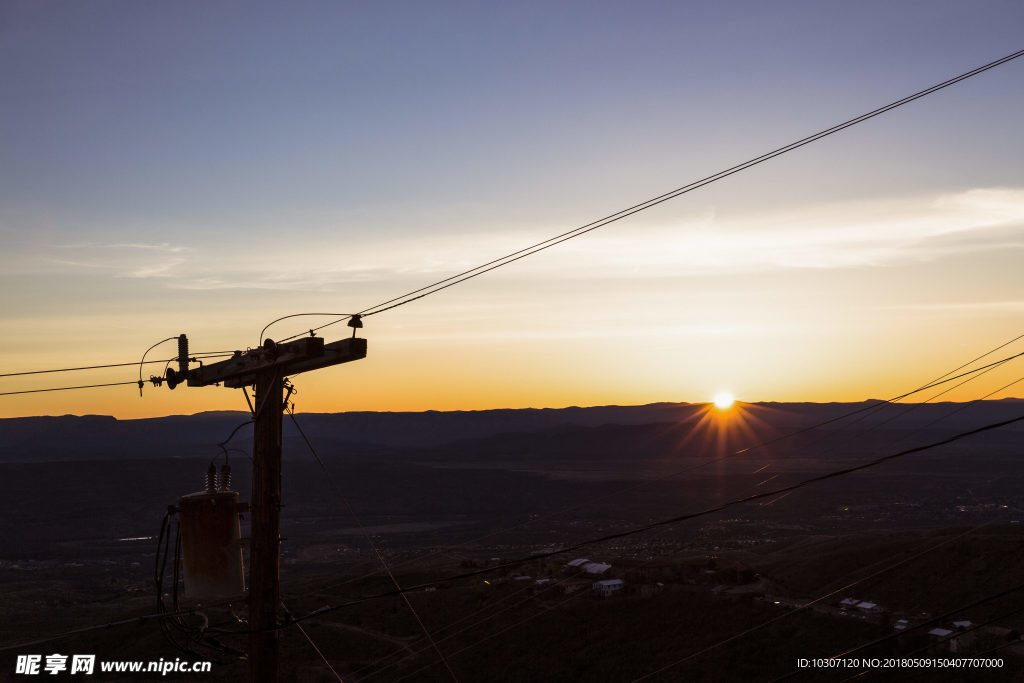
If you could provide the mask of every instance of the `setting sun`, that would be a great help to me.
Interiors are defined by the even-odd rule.
[[[723,410],[731,408],[734,402],[734,397],[729,392],[719,392],[713,399],[714,404],[718,409]]]

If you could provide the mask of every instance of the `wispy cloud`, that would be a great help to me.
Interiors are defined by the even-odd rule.
[[[790,270],[874,268],[937,260],[970,252],[1024,248],[1024,188],[989,188],[932,196],[813,205],[764,213],[724,216],[713,211],[669,225],[624,221],[554,247],[543,255],[518,262],[502,272],[535,279],[642,279]],[[78,250],[73,258],[50,253],[47,262],[64,267],[108,270],[113,277],[159,279],[164,287],[187,290],[233,290],[336,291],[352,284],[380,283],[390,288],[414,287],[449,276],[558,233],[561,226],[540,230],[534,226],[530,230],[448,235],[408,235],[387,240],[354,242],[322,241],[314,245],[292,244],[271,250],[255,245],[233,245],[231,249],[201,249],[164,242],[125,242],[64,244],[59,251]]]
[[[158,243],[135,243],[123,242],[121,243],[83,243],[58,245],[58,248],[65,249],[112,250],[133,250],[156,251],[172,253],[179,253],[189,251],[195,251],[194,247],[175,245],[166,242]]]
[[[1024,311],[1024,300],[1010,300],[1006,301],[970,302],[948,302],[892,305],[880,307],[881,310],[902,310],[948,312],[1001,312],[1015,313]]]
[[[564,245],[574,253],[574,265],[647,275],[728,273],[781,269],[825,269],[875,267],[934,260],[963,252],[1024,247],[1024,189],[985,189],[935,197],[838,204],[721,219],[710,217],[669,227],[650,227],[624,235],[623,231],[586,238]]]

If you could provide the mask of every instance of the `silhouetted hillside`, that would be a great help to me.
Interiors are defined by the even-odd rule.
[[[397,412],[354,412],[330,414],[300,414],[302,425],[311,438],[346,446],[355,454],[371,455],[377,451],[369,446],[430,448],[461,441],[513,434],[557,433],[562,428],[661,424],[692,425],[708,409],[705,404],[658,403],[640,406],[606,406],[582,408],[501,410],[405,413]],[[120,420],[103,415],[16,418],[0,419],[0,462],[164,457],[207,457],[218,452],[216,446],[237,426],[248,419],[248,413],[221,411],[150,419]],[[914,406],[891,405],[870,413],[870,418],[855,423],[856,417],[826,425],[825,431],[849,429],[859,430],[898,417],[890,425],[882,425],[879,431],[930,428],[931,423],[941,421],[937,431],[951,433],[983,424],[1008,419],[1024,412],[1024,401],[1016,398],[969,405],[943,403]],[[875,402],[856,403],[778,403],[746,404],[750,417],[747,438],[780,433],[832,419]],[[244,447],[251,439],[251,429],[241,429],[232,444]],[[285,436],[293,439],[297,436],[286,419]],[[1024,429],[1020,424],[1007,428],[1016,431]]]

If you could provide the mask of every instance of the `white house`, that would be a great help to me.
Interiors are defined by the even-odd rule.
[[[593,574],[602,574],[612,567],[610,564],[595,562],[589,562],[581,566],[586,573]]]
[[[597,581],[592,584],[592,590],[596,591],[601,597],[608,597],[617,591],[621,590],[624,585],[624,581],[620,579],[612,579],[610,580],[605,580]]]

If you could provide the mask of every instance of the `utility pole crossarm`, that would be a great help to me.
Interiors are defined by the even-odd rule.
[[[367,353],[367,341],[361,338],[347,338],[326,345],[321,337],[308,337],[284,344],[276,344],[270,340],[266,340],[263,347],[244,353],[238,352],[230,359],[191,370],[187,377],[187,386],[206,386],[221,382],[227,387],[238,388],[255,384],[258,375],[262,372],[273,369],[281,376],[290,376],[308,371],[365,358]]]

